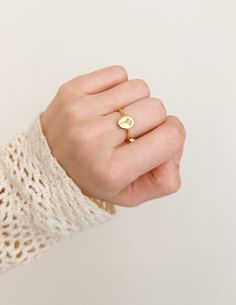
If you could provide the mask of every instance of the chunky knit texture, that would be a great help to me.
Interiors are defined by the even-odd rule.
[[[53,156],[51,152],[45,136],[42,131],[40,120],[40,115],[38,115],[27,130],[15,136],[7,146],[0,148],[0,272],[3,272],[21,264],[29,262],[33,259],[39,257],[41,253],[47,250],[51,245],[76,231],[82,231],[95,225],[111,219],[116,212],[115,206],[111,203],[106,202],[92,197],[85,196],[80,189],[68,175]]]

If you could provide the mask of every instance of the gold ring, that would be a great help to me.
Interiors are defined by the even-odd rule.
[[[134,118],[130,116],[125,114],[122,108],[118,108],[117,111],[119,111],[121,115],[121,116],[118,121],[118,126],[121,128],[126,130],[126,139],[128,142],[132,142],[136,140],[135,139],[130,137],[129,133],[129,129],[134,125]]]

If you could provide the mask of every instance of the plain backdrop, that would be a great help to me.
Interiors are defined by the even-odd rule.
[[[227,305],[236,304],[236,206],[235,198],[236,154],[235,134],[236,98],[236,38],[235,0],[197,0],[193,1],[157,0],[82,1],[78,0],[0,0],[0,144],[5,145],[14,135],[28,127],[34,117],[48,105],[60,84],[71,78],[109,65],[120,64],[128,70],[129,78],[141,78],[147,81],[151,89],[151,95],[162,99],[170,113],[179,116],[186,128],[187,138],[182,163],[182,186],[180,192],[158,200],[153,200],[133,209],[118,207],[118,215],[110,222],[76,235],[57,244],[35,261],[10,271],[0,276],[0,305],[193,305]]]

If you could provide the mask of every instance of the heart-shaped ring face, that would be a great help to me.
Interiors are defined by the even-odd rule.
[[[122,117],[121,117],[118,122],[118,125],[122,128],[126,129],[130,129],[134,124],[134,119],[130,116],[126,116],[126,115]]]

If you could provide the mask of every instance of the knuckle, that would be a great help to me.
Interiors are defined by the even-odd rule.
[[[69,103],[65,103],[61,105],[61,110],[63,114],[63,117],[67,127],[71,127],[78,126],[78,124],[79,124],[87,118],[87,110],[86,103],[87,101],[84,102],[85,99],[89,100],[88,99],[89,96],[82,96],[84,97],[80,97],[80,99],[76,101],[72,101]]]
[[[162,114],[164,118],[165,117],[166,119],[167,115],[167,111],[165,106],[162,100],[158,98],[157,99],[159,106],[159,110]]]
[[[168,181],[166,182],[165,186],[165,190],[166,194],[169,194],[177,192],[180,189],[181,185],[181,181],[180,177],[170,177]]]
[[[171,120],[175,120],[177,129],[181,136],[185,138],[186,134],[186,132],[185,127],[183,123],[177,116],[172,115],[169,117],[173,119]]]
[[[122,79],[126,79],[127,81],[128,77],[128,74],[126,69],[121,65],[114,65],[113,68],[116,72],[117,74],[121,76]]]
[[[170,118],[172,122],[172,124],[170,124],[168,133],[169,137],[173,144],[174,142],[178,151],[179,150],[182,148],[182,147],[184,143],[186,134],[184,126],[180,120],[175,116],[169,116],[169,120]]]
[[[163,102],[158,98],[152,98],[152,103],[153,111],[155,115],[157,114],[159,118],[165,119],[167,116],[167,112]]]
[[[59,87],[58,92],[59,95],[63,100],[68,101],[66,100],[71,100],[75,98],[76,93],[73,86],[70,82],[66,82],[64,83]]]
[[[68,82],[64,82],[66,83],[61,84],[58,90],[62,95],[64,92],[68,92],[71,88]]]
[[[134,86],[136,87],[143,92],[145,96],[150,96],[150,88],[146,81],[142,79],[137,79],[133,80],[134,82]]]

